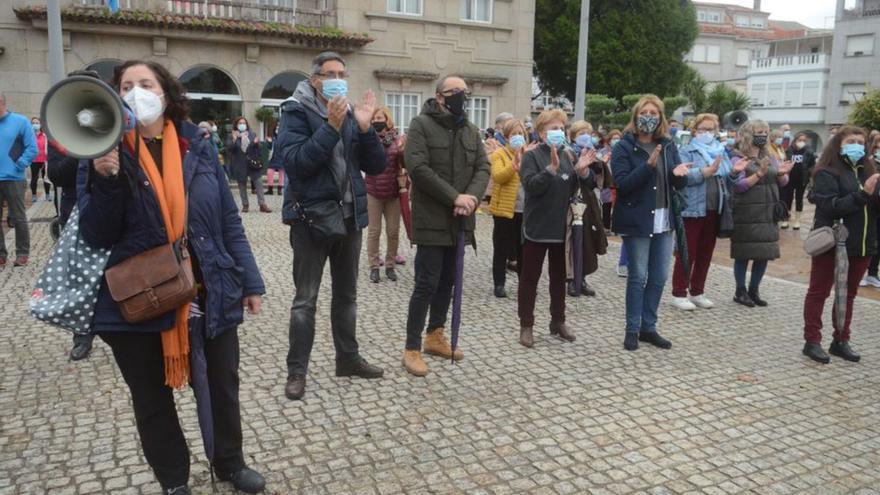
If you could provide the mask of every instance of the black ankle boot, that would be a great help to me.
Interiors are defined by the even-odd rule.
[[[661,336],[656,332],[640,332],[638,335],[638,339],[639,341],[648,343],[662,349],[670,349],[672,345],[670,341],[666,339]]]
[[[755,307],[755,303],[750,297],[748,293],[745,288],[737,288],[735,295],[733,299],[736,303],[743,305],[747,307]]]
[[[765,307],[769,304],[765,300],[761,299],[759,294],[759,290],[756,288],[754,289],[749,289],[748,294],[749,298],[754,302],[754,304],[760,307]]]
[[[829,353],[842,358],[847,361],[854,362],[860,362],[860,355],[851,349],[848,341],[834,340],[829,348]]]
[[[820,344],[807,342],[804,346],[803,351],[802,351],[804,355],[817,362],[823,364],[827,364],[830,362],[830,358],[828,354],[823,349]]]
[[[218,469],[214,470],[221,481],[231,482],[236,490],[250,494],[254,494],[263,492],[265,488],[265,480],[261,474],[251,468],[245,467],[233,472],[224,472]]]

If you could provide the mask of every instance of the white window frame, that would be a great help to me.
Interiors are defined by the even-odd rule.
[[[850,35],[846,37],[845,56],[849,57],[866,56],[871,56],[874,54],[875,36],[872,32],[867,34]],[[851,49],[850,42],[855,39],[859,39],[861,41],[860,45],[866,45],[858,50]],[[870,46],[864,42],[868,39],[870,39]]]
[[[707,45],[706,54],[706,63],[719,64],[721,63],[721,45]]]
[[[469,121],[482,130],[484,130],[490,126],[491,104],[491,98],[483,96],[470,96],[467,109]],[[478,121],[476,111],[477,113],[476,104],[477,101],[485,101],[485,118],[483,122]]]
[[[734,23],[735,27],[746,27],[746,28],[750,27],[750,17],[743,15],[734,15]]]
[[[692,46],[691,57],[691,61],[698,63],[705,63],[706,59],[707,49],[707,45],[701,44],[696,44]]]
[[[784,83],[780,82],[776,82],[774,83],[768,83],[767,90],[766,107],[783,107],[784,89]],[[777,98],[771,98],[775,96]]]
[[[460,18],[461,21],[487,24],[491,24],[493,22],[494,12],[494,0],[459,0],[460,2],[459,8]],[[475,13],[477,11],[476,7],[478,2],[483,1],[488,2],[488,20],[469,18],[464,15],[465,5],[469,4],[471,11]]]
[[[762,29],[766,28],[766,21],[761,17],[751,17],[750,27],[758,29]]]
[[[751,103],[753,107],[764,107],[766,104],[766,84],[762,83],[757,84],[753,84],[750,90],[749,95],[751,99]]]
[[[414,16],[423,16],[424,10],[424,0],[388,0],[387,5],[387,12],[391,14]],[[411,12],[407,10],[407,5],[414,4],[418,7],[417,12]],[[402,9],[400,10],[394,10],[392,4],[400,2]]]
[[[847,102],[844,104],[853,104],[860,100],[859,99],[864,97],[867,91],[865,83],[845,83],[841,85],[840,103]]]
[[[802,83],[799,81],[792,81],[786,83],[784,87],[783,106],[791,108],[801,107]]]
[[[805,81],[802,86],[801,106],[819,106],[821,102],[820,81]],[[808,91],[814,91],[814,94],[808,93]]]
[[[736,67],[748,67],[750,62],[751,54],[751,49],[744,49],[740,48],[737,51]]]
[[[418,116],[421,108],[422,100],[422,96],[420,93],[398,92],[387,92],[385,96],[385,106],[389,108],[396,127],[403,133],[407,132],[410,123],[414,117]],[[416,103],[406,103],[407,98],[414,99]]]

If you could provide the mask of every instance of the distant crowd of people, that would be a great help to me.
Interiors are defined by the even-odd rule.
[[[518,344],[534,349],[537,288],[547,259],[549,282],[549,335],[570,344],[585,325],[567,318],[566,299],[608,290],[588,283],[614,232],[623,242],[616,273],[627,278],[622,346],[629,352],[644,344],[666,350],[673,346],[657,314],[672,263],[672,306],[684,311],[716,307],[704,289],[718,238],[729,238],[734,266],[733,301],[750,309],[769,305],[759,289],[769,262],[780,257],[780,228],[800,229],[805,197],[816,206],[811,230],[843,224],[848,231],[845,324],[836,319],[828,353],[821,345],[822,313],[842,261],[833,248],[815,255],[804,307],[804,355],[826,364],[830,354],[852,362],[861,359],[849,344],[853,302],[860,284],[880,287],[877,240],[880,133],[851,126],[839,127],[817,157],[810,136],[754,119],[735,129],[723,129],[716,114],[698,114],[687,122],[689,140],[681,140],[682,123],[669,119],[661,99],[647,94],[638,100],[624,129],[598,128],[583,120],[571,122],[563,110],[545,110],[533,120],[502,112],[488,134],[468,120],[469,84],[459,76],[443,77],[404,135],[370,90],[357,103],[348,93],[348,67],[342,55],[327,51],[314,58],[309,76],[280,107],[280,121],[263,140],[241,116],[223,141],[214,122],[190,123],[184,88],[160,63],[133,59],[120,65],[111,84],[137,116],[137,132],[127,133],[120,148],[93,160],[75,160],[48,140],[38,121],[10,112],[0,94],[0,201],[6,201],[16,233],[16,266],[28,263],[28,233],[24,210],[25,170],[29,168],[34,199],[44,170],[63,194],[58,199],[61,227],[76,207],[80,236],[92,247],[111,248],[105,271],[163,245],[183,246],[182,262],[191,266],[197,292],[193,299],[155,318],[136,322],[125,316],[105,274],[99,282],[90,335],[76,336],[72,359],[87,357],[94,335],[108,344],[130,391],[143,452],[166,494],[188,494],[189,456],[171,391],[187,382],[190,337],[203,341],[213,414],[216,476],[248,494],[264,490],[264,478],[244,462],[239,399],[239,327],[245,312],[260,313],[265,285],[239,215],[249,210],[249,180],[261,212],[271,213],[264,194],[283,194],[281,219],[290,229],[293,285],[285,391],[291,401],[304,398],[316,326],[316,311],[325,265],[330,263],[330,324],[335,350],[335,375],[382,379],[385,370],[363,359],[357,338],[359,261],[366,229],[370,282],[397,281],[396,267],[406,262],[397,251],[402,229],[415,245],[414,284],[405,316],[400,314],[403,370],[419,378],[429,374],[424,354],[461,361],[465,353],[451,342],[447,331],[461,244],[476,246],[476,212],[487,195],[492,227],[491,287],[496,298],[508,298],[508,277],[517,277]],[[383,221],[387,243],[384,256],[379,254]],[[237,182],[239,207],[227,182]],[[6,247],[0,243],[0,264],[6,264]]]

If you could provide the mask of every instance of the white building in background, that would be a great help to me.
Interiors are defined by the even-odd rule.
[[[828,101],[825,118],[825,122],[830,125],[843,123],[847,121],[852,104],[864,95],[868,87],[880,90],[880,40],[880,0],[837,0],[837,6],[829,80],[827,95]]]

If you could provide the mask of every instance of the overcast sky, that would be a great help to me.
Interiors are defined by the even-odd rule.
[[[835,11],[836,0],[761,0],[761,10],[771,14],[770,19],[784,21],[796,21],[813,28],[833,28],[833,19]],[[734,4],[751,7],[755,4],[753,0],[700,0],[710,3],[721,3]],[[847,6],[853,3],[853,0],[847,0]]]

